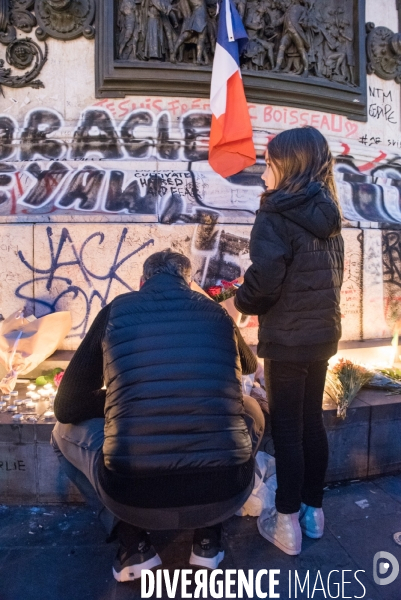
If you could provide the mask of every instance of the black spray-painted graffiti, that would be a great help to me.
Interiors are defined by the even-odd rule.
[[[110,265],[105,273],[101,274],[94,272],[85,259],[86,254],[96,257],[96,246],[101,246],[105,240],[105,234],[99,231],[88,236],[78,249],[74,242],[72,236],[67,228],[63,228],[57,247],[55,247],[52,228],[47,226],[46,230],[48,243],[50,266],[44,269],[31,265],[20,250],[18,255],[22,263],[34,274],[33,285],[39,289],[44,286],[48,295],[46,299],[31,295],[32,285],[32,278],[25,282],[18,287],[15,292],[15,296],[35,305],[39,305],[45,308],[45,312],[55,312],[60,309],[60,302],[67,297],[70,304],[78,298],[84,301],[85,310],[81,321],[73,327],[71,337],[83,337],[86,333],[92,304],[95,298],[99,299],[101,308],[113,298],[112,287],[113,282],[118,282],[128,291],[133,291],[132,286],[118,273],[127,261],[144,249],[154,244],[154,240],[150,239],[121,257],[123,246],[132,246],[132,241],[127,238],[128,228],[123,229]],[[78,285],[70,278],[58,274],[60,269],[74,266],[78,269],[76,273],[79,279],[83,280],[83,284]],[[69,260],[62,258],[67,245],[74,258]],[[101,283],[104,291],[100,292],[98,288]],[[100,267],[104,271],[104,264]],[[89,288],[89,294],[85,289]]]
[[[207,158],[207,146],[210,130],[210,114],[204,110],[190,110],[181,117],[173,117],[166,110],[156,114],[146,107],[126,113],[123,120],[118,126],[111,113],[104,107],[91,107],[84,111],[75,131],[67,133],[62,129],[65,125],[61,116],[52,109],[35,109],[27,114],[22,129],[10,116],[0,116],[0,215],[34,215],[98,213],[103,214],[136,215],[137,221],[153,221],[167,224],[178,223],[203,223],[205,211],[216,211],[219,222],[251,223],[258,206],[258,198],[263,188],[261,177],[264,167],[261,161],[251,168],[225,180],[199,164]],[[401,223],[401,168],[396,157],[384,162],[387,157],[382,151],[371,162],[357,166],[351,156],[349,145],[343,143],[344,153],[336,159],[340,197],[345,218],[353,222],[368,221],[389,224]],[[377,102],[392,102],[392,96],[372,87],[369,94]],[[377,140],[363,135],[359,141],[364,145],[375,145]],[[20,171],[11,161],[18,158],[27,163]],[[182,161],[175,172],[164,161]],[[381,174],[386,181],[380,181]]]
[[[118,127],[111,114],[104,108],[88,108],[83,113],[69,144],[52,136],[55,132],[59,133],[64,124],[62,118],[56,111],[49,109],[36,109],[28,113],[18,141],[19,128],[16,122],[7,116],[0,116],[0,160],[10,159],[18,149],[20,154],[16,158],[24,161],[38,159],[59,160],[63,159],[82,160],[93,158],[104,160],[119,160],[124,158],[173,160],[196,161],[207,159],[207,142],[210,134],[211,114],[205,111],[190,111],[183,116],[173,130],[170,115],[166,110],[156,116],[152,111],[145,109],[138,109],[131,112]]]
[[[0,214],[38,214],[61,213],[66,211],[78,213],[82,211],[109,214],[153,215],[155,221],[167,224],[180,221],[185,222],[202,222],[202,210],[211,207],[228,212],[235,211],[239,218],[248,213],[248,222],[254,213],[258,204],[257,199],[261,189],[259,173],[244,174],[247,184],[244,198],[236,187],[215,176],[191,170],[181,171],[156,171],[108,169],[86,164],[77,169],[61,161],[47,163],[48,167],[43,169],[40,163],[34,161],[23,171],[16,171],[12,163],[0,162]],[[222,198],[230,194],[230,199],[222,202]]]
[[[397,120],[395,114],[395,110],[393,104],[392,92],[390,90],[387,94],[383,89],[369,86],[369,97],[376,99],[370,102],[369,109],[369,116],[375,119],[380,119],[382,118],[387,122],[391,124],[397,124]]]
[[[0,460],[0,471],[7,471],[5,472],[14,471],[26,471],[26,465],[24,461],[22,460],[9,461],[7,460]]]
[[[336,169],[337,173],[337,181],[344,217],[351,221],[358,221],[377,222],[392,228],[397,224],[401,223],[401,167],[398,158],[383,164],[371,162],[369,171],[361,171],[350,158],[339,157],[337,161]]]
[[[41,255],[40,262],[41,266],[32,265],[19,250],[18,255],[21,262],[28,270],[31,276],[15,290],[16,297],[24,300],[33,308],[37,316],[59,310],[72,310],[74,317],[74,324],[69,337],[76,338],[83,338],[97,309],[106,305],[119,293],[137,288],[143,260],[144,261],[155,241],[152,237],[143,243],[138,240],[138,230],[124,227],[118,235],[117,243],[114,238],[107,238],[104,232],[96,231],[87,236],[84,241],[77,244],[72,233],[66,228],[62,228],[58,241],[55,243],[53,228],[49,226],[46,230],[47,242],[45,258]],[[204,212],[202,223],[195,227],[191,240],[185,231],[182,238],[171,239],[171,246],[190,255],[195,280],[204,287],[209,287],[221,279],[231,280],[243,274],[249,263],[249,238],[234,234],[217,225],[215,215]],[[246,326],[249,319],[241,325]],[[100,254],[104,259],[97,259]],[[46,268],[41,267],[45,261]]]
[[[388,321],[394,323],[398,321],[401,317],[401,232],[397,231],[382,231],[382,238],[383,274],[383,279],[385,291],[385,314]]]

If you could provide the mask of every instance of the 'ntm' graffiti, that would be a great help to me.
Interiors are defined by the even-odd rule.
[[[124,256],[120,256],[124,243],[130,243],[127,238],[128,228],[123,228],[110,266],[104,274],[94,273],[92,268],[85,262],[84,253],[93,240],[101,248],[106,236],[101,232],[96,232],[87,237],[78,250],[67,228],[63,228],[57,247],[55,249],[52,227],[46,227],[50,261],[50,266],[44,269],[31,265],[20,250],[18,255],[23,264],[34,274],[34,278],[23,283],[17,288],[15,293],[17,297],[42,306],[50,313],[60,309],[59,305],[62,298],[69,295],[69,307],[71,302],[77,299],[83,300],[85,308],[83,319],[73,327],[72,332],[69,337],[82,337],[86,334],[92,303],[95,298],[99,299],[101,308],[105,306],[115,295],[111,289],[114,281],[128,291],[134,291],[120,273],[124,264],[134,256],[147,247],[154,244],[154,240],[150,239]],[[72,279],[58,274],[59,269],[77,267],[75,283]],[[46,289],[49,295],[48,300],[37,296],[37,289],[42,290]],[[26,289],[32,289],[32,283],[34,291],[33,295],[27,294]],[[69,260],[63,260],[63,253],[70,256]],[[93,249],[87,256],[97,256]],[[104,269],[104,264],[99,260],[100,267]],[[102,292],[97,288],[102,287]]]

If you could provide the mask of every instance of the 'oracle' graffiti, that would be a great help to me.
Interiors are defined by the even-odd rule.
[[[94,158],[105,160],[118,160],[129,158],[144,160],[150,159],[196,161],[207,159],[211,117],[210,111],[188,111],[173,128],[170,114],[166,111],[156,115],[148,109],[137,109],[130,112],[126,118],[117,125],[109,111],[102,108],[90,107],[82,113],[80,121],[72,131],[66,128],[62,116],[52,109],[36,109],[27,113],[24,124],[20,131],[17,123],[8,116],[0,116],[0,160],[15,159],[23,161],[42,159],[53,160],[82,160]],[[71,142],[64,141],[71,137]]]

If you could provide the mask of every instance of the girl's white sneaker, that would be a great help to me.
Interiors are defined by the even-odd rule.
[[[280,513],[275,509],[265,509],[261,514],[257,522],[259,533],[266,539],[282,550],[286,554],[294,556],[300,554],[302,543],[302,534],[299,521],[299,512],[290,514],[284,514]]]
[[[300,512],[299,516],[300,522],[300,526],[303,533],[307,536],[313,539],[318,539],[322,537],[324,532],[324,514],[322,508],[315,508],[302,503]]]

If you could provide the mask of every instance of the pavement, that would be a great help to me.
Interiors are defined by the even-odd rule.
[[[229,569],[258,570],[281,570],[275,577],[280,583],[273,591],[269,590],[269,576],[262,576],[261,587],[268,597],[278,597],[282,599],[364,598],[368,600],[401,600],[401,575],[390,585],[376,585],[373,576],[373,561],[376,553],[381,551],[390,552],[401,565],[401,547],[393,541],[393,534],[401,530],[401,473],[370,480],[331,485],[326,492],[325,500],[326,532],[321,540],[303,539],[303,552],[297,557],[288,556],[258,535],[255,517],[233,517],[224,524],[224,541],[226,556],[220,567],[225,571]],[[142,597],[140,582],[118,584],[112,577],[111,566],[117,547],[115,543],[106,543],[104,533],[93,512],[85,505],[0,506],[0,600],[136,600]],[[152,540],[163,561],[163,567],[172,573],[174,569],[187,569],[191,547],[192,531],[172,531],[152,533]],[[187,595],[179,591],[171,597],[178,599],[192,596],[196,586],[194,582],[187,590]],[[224,598],[237,597],[235,584],[230,590],[216,596]],[[387,571],[379,574],[382,583],[393,570],[386,556]],[[303,591],[293,591],[296,578],[304,585]],[[255,592],[245,598],[262,597]],[[164,588],[161,598],[169,598]]]

